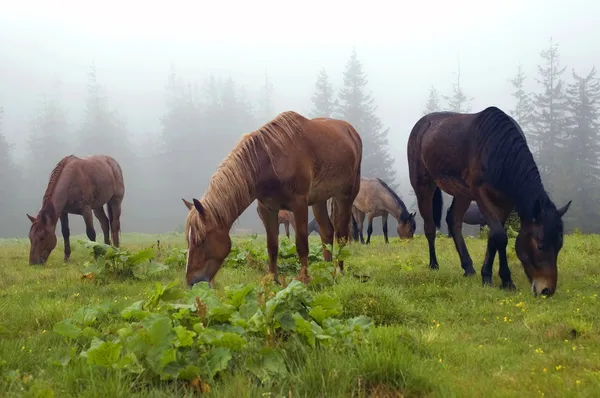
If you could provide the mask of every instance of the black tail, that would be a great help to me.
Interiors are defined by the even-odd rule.
[[[359,239],[358,225],[354,217],[352,211],[351,213],[352,231],[352,236],[354,241],[358,241]]]
[[[439,187],[436,187],[435,191],[434,191],[432,207],[433,213],[434,223],[439,230],[441,226],[441,222],[443,203],[443,199],[441,191]]]

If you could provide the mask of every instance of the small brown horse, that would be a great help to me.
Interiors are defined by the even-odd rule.
[[[284,210],[280,210],[278,213],[278,226],[282,224],[284,225],[284,227],[287,238],[289,238],[290,234],[289,233],[289,226],[291,225],[295,233],[296,229],[295,220],[292,212],[290,211]],[[260,212],[258,211],[258,207],[256,208],[260,218]]]
[[[258,211],[266,230],[270,272],[277,283],[278,229],[278,212],[282,209],[292,211],[296,222],[296,248],[301,264],[300,280],[308,283],[308,206],[312,206],[313,212],[319,224],[324,256],[327,262],[332,260],[332,253],[325,248],[325,244],[333,244],[334,229],[327,212],[327,200],[333,197],[335,234],[338,245],[343,248],[348,239],[352,204],[359,190],[362,153],[362,140],[354,128],[346,121],[324,118],[308,119],[295,112],[289,111],[280,114],[257,130],[244,135],[213,176],[202,200],[193,199],[193,203],[183,200],[189,211],[185,225],[188,247],[186,279],[190,287],[199,282],[206,281],[210,284],[231,249],[229,233],[231,225],[254,200],[258,199]],[[343,261],[339,261],[338,266],[343,271]]]
[[[109,229],[111,233],[114,246],[119,248],[119,240],[121,205],[124,195],[124,182],[121,168],[117,161],[110,156],[96,155],[85,158],[79,158],[73,155],[69,155],[59,161],[51,173],[46,191],[43,197],[42,207],[35,218],[27,214],[32,224],[28,235],[31,243],[29,264],[43,264],[57,244],[55,229],[60,218],[61,228],[64,241],[64,260],[68,261],[71,253],[68,214],[82,215],[86,226],[86,234],[90,240],[95,241],[96,235],[93,224],[92,212],[100,222],[106,244],[110,244]],[[107,204],[108,218],[103,209],[103,204]]]
[[[453,238],[465,276],[474,275],[475,271],[462,234],[462,219],[471,201],[475,200],[490,228],[486,253],[481,272],[483,285],[492,284],[492,266],[497,251],[499,255],[499,272],[503,288],[515,289],[506,257],[507,235],[503,225],[514,207],[519,215],[522,224],[514,247],[535,294],[551,295],[556,291],[557,277],[557,258],[563,244],[563,226],[562,217],[569,208],[571,201],[558,210],[546,193],[536,164],[520,127],[515,120],[496,107],[489,107],[480,112],[469,114],[446,112],[431,113],[422,117],[415,125],[410,134],[407,146],[410,180],[417,197],[420,213],[424,220],[424,230],[428,241],[431,269],[439,269],[435,251],[436,227],[440,227],[442,211],[442,200],[441,189],[454,197],[451,225]]]
[[[366,214],[368,219],[367,237],[366,244],[370,244],[370,238],[373,231],[372,223],[374,218],[381,216],[385,243],[389,243],[388,236],[388,228],[387,224],[388,214],[391,214],[398,222],[397,230],[398,236],[402,239],[411,239],[416,229],[415,213],[411,214],[406,207],[404,203],[400,198],[385,182],[378,178],[372,178],[361,177],[361,183],[360,190],[353,204],[352,212],[357,224],[359,234],[361,243],[365,243],[363,232],[363,226]]]

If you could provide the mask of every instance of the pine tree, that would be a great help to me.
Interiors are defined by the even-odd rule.
[[[21,209],[17,209],[18,205],[21,201],[21,195],[19,181],[21,180],[19,171],[13,161],[11,154],[14,147],[6,139],[3,128],[4,112],[4,108],[0,106],[0,202],[3,206],[0,206],[0,220],[3,220],[0,224],[0,236],[5,237],[10,237],[15,236],[14,226],[23,224],[22,214]]]
[[[393,166],[394,161],[389,152],[387,136],[390,128],[384,129],[381,120],[375,114],[377,107],[371,94],[366,92],[368,80],[362,64],[359,60],[354,48],[347,64],[343,77],[344,84],[339,93],[339,102],[335,112],[337,117],[350,123],[361,135],[363,146],[362,175],[381,178],[394,189],[398,189],[395,180],[396,172]]]
[[[425,108],[422,115],[426,115],[430,113],[437,112],[441,110],[439,102],[439,95],[437,91],[434,86],[431,86],[426,104],[425,103]]]
[[[530,95],[525,92],[524,85],[526,77],[521,64],[517,68],[517,75],[512,79],[510,81],[515,91],[511,94],[515,100],[515,107],[511,112],[514,119],[515,119],[527,136],[531,127],[533,114],[533,106],[531,100]]]
[[[59,80],[54,83],[54,90],[49,94],[43,94],[38,114],[34,118],[31,123],[31,131],[27,140],[28,147],[30,154],[35,161],[28,164],[28,173],[32,176],[39,176],[44,175],[43,180],[47,180],[47,177],[52,169],[59,160],[68,155],[73,151],[69,134],[69,128],[65,112],[60,101],[60,90],[61,84]]]
[[[121,163],[127,160],[132,161],[132,152],[130,148],[124,124],[117,112],[110,110],[107,97],[103,94],[100,86],[97,80],[96,67],[92,64],[88,77],[88,89],[85,113],[83,122],[78,132],[79,144],[79,154],[83,156],[94,154],[103,154],[112,156]]]
[[[465,113],[470,112],[471,108],[470,102],[473,100],[473,97],[467,96],[462,89],[460,79],[461,75],[460,68],[460,64],[459,62],[456,82],[453,85],[453,92],[451,96],[442,96],[448,103],[448,110],[454,112]]]
[[[600,198],[600,172],[598,161],[600,154],[600,81],[596,76],[596,70],[594,66],[586,76],[580,76],[572,71],[574,82],[569,85],[566,92],[568,102],[569,118],[568,124],[572,126],[568,133],[568,143],[567,156],[569,160],[568,165],[570,171],[569,177],[566,181],[568,185],[567,190],[578,204],[569,218],[574,219],[583,232],[595,232],[600,218],[594,209]]]
[[[276,116],[274,112],[273,100],[273,96],[274,88],[269,78],[267,73],[265,71],[265,78],[264,85],[261,89],[261,92],[259,102],[259,117],[261,123],[265,123],[269,121]]]
[[[322,68],[317,78],[315,86],[315,92],[311,98],[313,104],[313,108],[309,115],[312,118],[322,117],[331,118],[338,103],[338,101],[334,99],[334,91],[332,85],[329,80],[329,77],[324,68]]]
[[[558,188],[565,178],[560,166],[562,149],[565,145],[565,137],[563,132],[567,129],[567,103],[564,88],[564,82],[560,77],[567,67],[560,67],[560,58],[557,45],[551,40],[548,48],[539,52],[544,64],[537,67],[541,78],[536,80],[542,87],[542,92],[534,95],[534,104],[533,123],[530,135],[531,139],[530,145],[536,148],[538,164],[544,183],[548,185],[551,192],[556,190],[552,188]]]

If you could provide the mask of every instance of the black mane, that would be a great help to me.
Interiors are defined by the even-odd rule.
[[[476,115],[473,126],[478,132],[477,151],[482,154],[482,158],[485,181],[511,198],[522,221],[529,222],[535,219],[539,212],[544,213],[544,231],[552,235],[562,231],[562,223],[554,205],[544,188],[539,171],[521,128],[514,119],[496,107],[489,107]]]
[[[384,181],[379,178],[376,178],[379,182],[392,196],[401,209],[401,213],[400,218],[402,222],[407,222],[410,218],[410,213],[409,213],[407,208],[404,203],[401,199]]]

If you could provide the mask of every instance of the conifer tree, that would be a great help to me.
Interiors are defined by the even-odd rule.
[[[536,79],[542,88],[542,92],[534,94],[534,102],[533,123],[530,135],[530,144],[536,149],[538,165],[544,183],[548,185],[549,191],[555,192],[566,177],[561,169],[560,163],[565,160],[561,149],[565,146],[565,132],[568,126],[567,111],[567,101],[564,89],[564,81],[560,78],[567,66],[560,67],[560,58],[557,45],[550,39],[549,46],[540,52],[543,64],[538,66],[540,78]]]
[[[574,81],[568,87],[566,91],[569,114],[568,124],[572,127],[568,130],[568,139],[566,152],[569,162],[563,166],[569,168],[569,176],[566,180],[566,188],[572,199],[578,203],[570,217],[583,232],[596,232],[600,217],[595,209],[600,198],[600,171],[598,161],[600,154],[600,81],[596,76],[596,70],[594,66],[586,76],[581,76],[572,71]]]
[[[2,205],[0,208],[0,236],[5,237],[13,237],[17,231],[14,230],[15,225],[24,225],[23,212],[21,212],[18,205],[21,201],[21,187],[19,183],[21,181],[20,174],[12,158],[13,145],[8,143],[5,136],[3,127],[4,115],[4,108],[0,106],[0,202]],[[26,230],[21,231],[26,233]]]
[[[398,189],[395,182],[396,172],[393,165],[394,161],[389,152],[387,136],[390,128],[384,129],[383,124],[376,114],[377,107],[374,103],[374,98],[367,91],[367,76],[363,69],[363,65],[359,60],[355,49],[353,49],[351,56],[346,65],[346,69],[343,76],[343,86],[339,93],[339,101],[336,111],[336,117],[349,122],[361,135],[363,146],[362,175],[380,178],[393,188]]]
[[[267,73],[265,71],[265,78],[263,87],[261,88],[259,101],[258,105],[259,115],[259,122],[264,123],[268,122],[276,116],[274,111],[273,100],[274,87],[269,78]]]
[[[322,117],[330,118],[334,113],[335,109],[338,104],[338,101],[334,99],[334,91],[331,82],[329,81],[329,77],[324,68],[322,68],[319,73],[315,86],[315,92],[311,98],[313,107],[309,115],[311,118]]]
[[[439,95],[437,91],[434,86],[431,86],[429,93],[429,95],[425,105],[425,110],[424,108],[423,115],[425,115],[431,113],[440,111],[441,109],[439,102]]]
[[[517,72],[514,78],[510,80],[514,90],[511,94],[515,98],[515,103],[514,107],[511,111],[513,118],[515,119],[527,136],[529,136],[529,131],[531,127],[533,114],[533,107],[530,95],[525,90],[524,85],[526,78],[522,65],[517,66]]]
[[[462,88],[460,78],[461,80],[460,62],[458,66],[458,71],[456,81],[453,85],[453,91],[452,95],[448,96],[443,96],[446,101],[448,101],[448,105],[447,110],[454,112],[467,113],[471,111],[471,106],[470,104],[473,98],[465,94]]]

